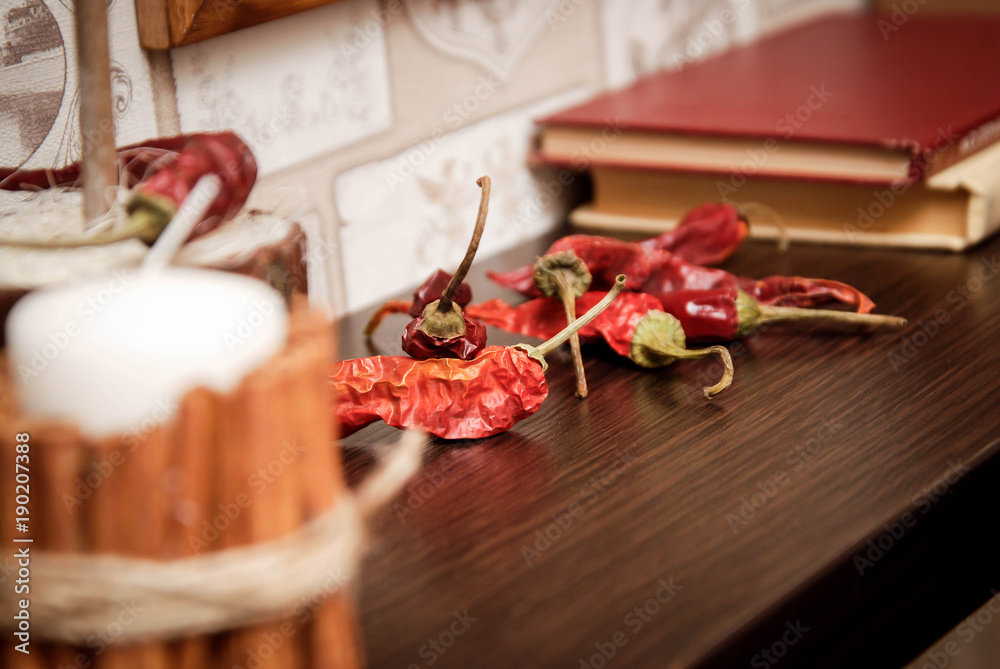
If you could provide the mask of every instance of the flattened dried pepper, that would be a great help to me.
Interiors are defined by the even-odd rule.
[[[678,319],[663,311],[658,298],[642,293],[624,293],[591,323],[579,331],[580,340],[586,343],[603,341],[617,353],[644,367],[656,368],[668,365],[677,360],[699,359],[718,354],[726,370],[722,379],[717,384],[703,389],[706,397],[711,398],[729,386],[733,377],[733,365],[729,351],[723,345],[691,350],[686,348],[685,331]],[[541,338],[549,337],[561,327],[559,301],[553,298],[541,297],[513,307],[498,299],[468,306],[467,311],[488,324],[514,333]],[[602,295],[596,292],[586,292],[576,301],[577,309],[589,309]]]
[[[404,330],[402,338],[402,349],[410,356],[417,359],[439,358],[444,357],[471,360],[482,350],[486,343],[486,329],[483,324],[467,317],[455,297],[469,269],[478,249],[485,225],[488,210],[491,182],[489,176],[483,176],[476,182],[482,189],[479,211],[472,238],[460,266],[438,298],[426,304]],[[418,289],[411,307],[411,315],[418,302],[429,297]],[[435,273],[428,282],[434,281]]]
[[[628,268],[628,282],[625,289],[631,291],[639,290],[652,273],[663,262],[659,259],[670,254],[656,249],[648,249],[637,243],[606,237],[578,234],[560,238],[546,251],[546,255],[570,250],[582,260],[592,275],[592,287],[597,288],[609,285],[620,272],[616,268]],[[534,281],[533,264],[505,272],[487,272],[488,276],[499,285],[510,288],[530,297],[537,297],[541,295]]]
[[[346,436],[379,419],[397,428],[416,428],[447,439],[470,439],[487,437],[504,431],[536,412],[549,393],[544,374],[546,367],[544,356],[567,340],[570,335],[597,317],[616,297],[626,282],[624,275],[600,302],[555,337],[537,347],[523,344],[512,347],[487,346],[477,358],[468,361],[446,358],[420,360],[404,357],[377,356],[333,363],[330,374],[334,389],[333,418],[339,423],[342,435]]]
[[[665,293],[659,297],[663,310],[675,316],[681,323],[689,339],[693,341],[729,341],[748,335],[761,325],[776,322],[808,321],[862,327],[866,329],[905,327],[906,319],[893,316],[836,311],[763,305],[744,291],[731,287],[718,289],[698,290],[684,290]]]

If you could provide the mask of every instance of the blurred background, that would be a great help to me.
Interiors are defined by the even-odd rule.
[[[330,275],[315,285],[335,313],[355,311],[401,291],[436,267],[457,264],[471,229],[478,196],[475,178],[488,173],[494,181],[493,217],[482,244],[484,257],[559,226],[586,180],[564,187],[526,164],[536,118],[661,68],[678,68],[727,48],[823,13],[876,8],[926,12],[1000,9],[996,0],[620,0],[343,0],[174,49],[148,50],[141,47],[137,16],[149,1],[109,0],[115,128],[118,145],[180,132],[234,129],[249,141],[263,170],[252,205],[287,213],[304,223],[313,242],[312,261]],[[57,166],[79,158],[78,97],[72,3],[67,0],[0,0],[0,164],[29,167]],[[241,11],[241,2],[215,0],[212,10],[222,22]]]

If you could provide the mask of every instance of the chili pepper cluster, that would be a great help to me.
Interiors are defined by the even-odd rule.
[[[779,321],[822,321],[868,330],[903,326],[905,319],[872,314],[875,304],[857,288],[832,280],[777,276],[754,279],[704,265],[720,263],[732,255],[748,235],[748,221],[734,205],[710,203],[691,210],[672,231],[637,243],[586,234],[559,238],[535,263],[504,272],[488,274],[492,280],[529,298],[518,306],[496,299],[474,305],[462,282],[485,222],[489,178],[478,181],[484,190],[470,254],[454,277],[439,269],[415,292],[412,301],[388,301],[373,314],[364,331],[369,338],[389,313],[427,314],[443,302],[456,311],[451,328],[435,332],[435,337],[452,337],[457,343],[474,336],[469,326],[459,332],[458,319],[548,341],[536,350],[522,345],[512,348],[490,346],[480,350],[471,345],[421,347],[413,353],[413,322],[404,331],[402,347],[416,359],[379,356],[334,364],[331,377],[337,391],[335,417],[346,435],[378,419],[397,427],[419,428],[445,438],[480,438],[502,432],[536,411],[548,393],[541,354],[569,340],[573,354],[578,398],[588,396],[580,343],[601,343],[641,368],[659,368],[677,361],[717,356],[723,365],[722,379],[703,390],[708,399],[729,387],[735,374],[729,350],[721,344],[747,335],[762,324]],[[853,311],[816,309],[831,301]],[[712,344],[689,350],[689,341]]]

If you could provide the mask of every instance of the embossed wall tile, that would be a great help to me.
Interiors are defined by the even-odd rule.
[[[246,138],[257,156],[263,174],[300,163],[367,138],[388,128],[392,120],[384,34],[381,28],[359,38],[356,29],[363,26],[377,8],[376,0],[354,1],[329,5],[172,51],[181,128],[184,132],[231,128]]]
[[[536,41],[542,37],[552,25],[560,0],[482,0],[475,2],[463,2],[459,0],[403,0],[413,24],[423,39],[439,51],[476,63],[502,79],[508,79],[513,68]]]
[[[458,266],[473,229],[480,191],[475,180],[486,173],[493,181],[489,217],[479,253],[485,257],[542,233],[560,223],[566,211],[561,196],[565,189],[552,174],[534,173],[526,166],[534,119],[584,99],[595,92],[589,88],[576,88],[527,107],[501,114],[458,131],[423,141],[389,158],[351,169],[336,178],[334,195],[341,225],[340,234],[346,280],[347,308],[353,310],[381,300],[420,281],[435,268]]]

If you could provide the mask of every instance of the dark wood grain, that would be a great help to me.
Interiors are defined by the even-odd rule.
[[[712,402],[704,400],[699,389],[716,374],[711,362],[698,361],[655,372],[635,369],[599,349],[585,349],[590,398],[577,401],[568,349],[553,356],[548,374],[552,394],[538,413],[506,434],[482,441],[436,442],[423,470],[393,506],[376,517],[361,585],[361,613],[371,667],[491,667],[604,666],[590,658],[624,640],[606,666],[894,666],[913,656],[1000,587],[1000,571],[987,549],[1000,490],[998,464],[1000,281],[995,267],[1000,241],[960,255],[798,246],[783,256],[771,245],[749,242],[725,267],[749,275],[800,274],[838,279],[857,285],[874,299],[880,312],[906,316],[911,323],[902,333],[850,336],[772,330],[733,348],[736,381]],[[356,479],[372,464],[372,446],[396,439],[395,431],[378,424],[345,439],[349,474]],[[484,281],[484,268],[508,268],[529,261],[548,244],[542,239],[472,268],[477,299],[511,295]],[[370,353],[359,336],[367,311],[342,321],[341,354],[346,358]],[[402,316],[385,321],[376,342],[385,353],[397,353]],[[758,653],[783,639],[788,653],[772,663]],[[880,541],[887,549],[869,566],[855,561]],[[745,500],[760,507],[735,524]],[[492,343],[513,343],[515,338],[491,331]],[[646,604],[653,613],[642,620],[633,610]]]

